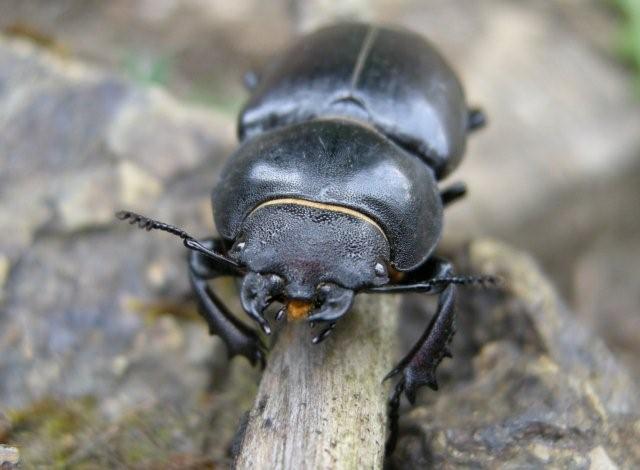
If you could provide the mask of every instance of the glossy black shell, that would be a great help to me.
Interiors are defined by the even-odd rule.
[[[411,270],[426,260],[436,245],[442,229],[442,204],[432,169],[419,159],[405,151],[371,127],[347,119],[325,119],[292,125],[261,134],[244,142],[230,158],[222,172],[220,181],[213,193],[214,219],[220,235],[228,240],[233,240],[239,235],[246,217],[263,202],[279,198],[295,198],[348,207],[369,216],[381,226],[389,241],[392,261],[397,269],[404,271]]]
[[[457,166],[464,152],[467,129],[467,108],[462,88],[455,74],[433,47],[420,36],[407,31],[357,23],[346,23],[325,28],[305,37],[263,71],[257,86],[239,118],[239,135],[241,140],[246,140],[266,131],[319,117],[342,116],[364,121],[410,152],[420,157],[433,169],[438,180],[447,175]]]

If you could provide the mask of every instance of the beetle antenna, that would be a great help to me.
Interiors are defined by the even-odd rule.
[[[485,288],[489,288],[501,285],[503,281],[501,277],[489,275],[483,275],[481,276],[457,276],[439,277],[431,280],[426,284],[437,285],[445,284],[470,285],[477,285]]]
[[[209,249],[187,232],[175,226],[143,216],[134,212],[122,210],[114,215],[120,220],[128,220],[131,225],[137,224],[138,228],[148,231],[155,230],[163,231],[177,236],[183,240],[183,244],[189,249],[200,252],[208,257],[221,262],[234,268],[239,270],[240,266],[234,261],[221,254]]]
[[[149,231],[154,230],[158,230],[167,232],[177,236],[184,240],[189,239],[195,239],[185,231],[169,224],[161,222],[133,212],[121,210],[114,215],[120,220],[129,220],[130,225],[137,224],[139,228]]]

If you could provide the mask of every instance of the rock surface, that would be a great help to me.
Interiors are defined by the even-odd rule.
[[[142,90],[113,75],[54,57],[20,41],[0,41],[0,143],[1,187],[0,282],[3,292],[0,322],[0,439],[19,446],[25,466],[92,463],[105,466],[177,459],[182,455],[206,456],[207,461],[222,461],[243,409],[250,407],[258,373],[240,360],[227,368],[225,346],[209,337],[203,323],[191,321],[198,316],[188,293],[183,249],[179,241],[115,225],[114,212],[123,207],[152,213],[187,227],[195,233],[212,234],[207,196],[233,136],[229,120],[180,105],[160,90]]]

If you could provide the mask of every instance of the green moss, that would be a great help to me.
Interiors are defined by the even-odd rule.
[[[617,37],[616,44],[620,57],[634,70],[637,90],[640,94],[640,0],[611,0],[621,15],[622,21]]]
[[[33,465],[39,464],[57,467],[62,467],[70,455],[74,453],[80,443],[78,437],[82,431],[95,417],[95,401],[91,398],[83,398],[71,401],[62,401],[51,398],[44,398],[25,408],[7,411],[7,417],[10,423],[10,427],[8,431],[7,442],[20,448],[23,461]]]
[[[188,102],[204,107],[214,109],[219,112],[235,118],[239,112],[245,99],[245,94],[234,92],[234,90],[226,90],[226,93],[216,91],[219,87],[209,84],[205,85],[195,84],[191,92],[187,97]]]
[[[36,402],[25,408],[8,412],[7,416],[11,424],[10,435],[36,431],[41,432],[49,436],[55,436],[67,433],[76,432],[83,423],[92,416],[95,408],[95,400],[89,397],[71,401],[62,401],[51,398],[45,398]]]
[[[173,66],[172,59],[168,57],[158,57],[148,58],[133,54],[128,54],[123,61],[123,68],[127,76],[132,80],[144,86],[166,86],[169,80]]]

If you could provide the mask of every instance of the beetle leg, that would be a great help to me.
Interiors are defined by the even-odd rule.
[[[399,411],[401,395],[404,389],[404,383],[402,379],[396,384],[394,391],[388,401],[387,406],[387,411],[390,424],[389,436],[387,439],[385,446],[385,455],[391,455],[396,447],[399,429]]]
[[[451,203],[465,196],[467,192],[467,188],[465,183],[461,182],[456,182],[446,188],[440,192],[440,196],[442,201],[443,206],[447,206]]]
[[[403,372],[404,392],[408,400],[414,404],[416,391],[421,386],[426,385],[434,390],[438,389],[435,373],[437,367],[443,358],[450,356],[448,345],[454,334],[454,306],[456,290],[456,285],[448,285],[440,295],[437,313],[433,317],[424,333],[413,348],[385,378],[385,380]]]
[[[388,403],[388,413],[390,420],[390,435],[388,439],[386,449],[387,453],[392,453],[397,440],[400,397],[403,392],[411,404],[415,403],[417,388],[426,385],[437,391],[436,369],[444,357],[452,357],[448,346],[455,332],[454,323],[454,305],[457,287],[454,283],[444,286],[440,286],[438,307],[436,313],[430,321],[424,333],[410,351],[398,364],[395,368],[388,373],[384,380],[388,379],[401,373],[402,375]],[[441,278],[451,276],[452,268],[450,263],[440,258],[431,258],[420,271],[431,274]]]
[[[487,118],[484,112],[479,108],[471,108],[468,110],[467,127],[468,132],[473,132],[473,131],[481,129],[486,126],[487,122]]]
[[[257,361],[264,367],[265,363],[265,348],[255,331],[245,325],[235,317],[215,294],[209,286],[207,280],[226,275],[234,274],[225,265],[220,266],[216,261],[198,252],[191,252],[189,259],[189,267],[190,281],[197,298],[201,314],[208,323],[210,333],[220,336],[227,346],[228,353],[230,358],[236,355],[244,355],[254,366]],[[215,249],[217,245],[221,245],[220,240],[208,240],[203,243],[208,249]]]

